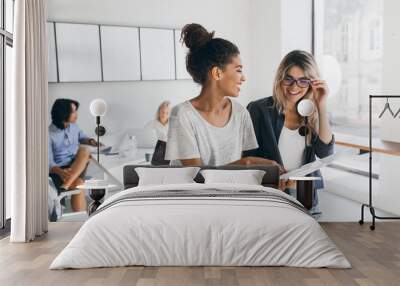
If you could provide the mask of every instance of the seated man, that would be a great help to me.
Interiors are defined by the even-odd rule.
[[[82,177],[90,158],[90,151],[79,144],[85,144],[93,146],[97,146],[96,140],[87,137],[77,125],[76,121],[78,117],[77,111],[79,106],[79,102],[69,99],[57,99],[52,107],[51,114],[52,122],[49,128],[49,173],[59,193],[65,191],[72,189],[83,183]],[[71,196],[71,204],[73,211],[85,211],[87,206],[84,191],[79,194]]]

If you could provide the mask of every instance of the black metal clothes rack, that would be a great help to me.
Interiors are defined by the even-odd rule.
[[[385,99],[394,98],[400,98],[400,95],[370,95],[369,98],[369,203],[367,204],[362,204],[361,209],[361,220],[360,218],[359,223],[361,226],[364,222],[364,207],[368,207],[372,216],[372,225],[370,225],[370,230],[375,230],[375,220],[378,219],[382,219],[382,220],[386,219],[395,220],[400,219],[400,217],[385,217],[376,215],[374,205],[373,207],[372,194],[372,139],[372,100],[375,98],[387,98]]]

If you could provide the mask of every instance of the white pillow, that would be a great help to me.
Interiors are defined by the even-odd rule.
[[[206,184],[211,183],[229,183],[242,184],[257,185],[261,185],[264,176],[266,172],[262,170],[229,170],[207,169],[200,171],[200,172],[204,178]]]
[[[135,170],[139,177],[138,185],[140,186],[157,185],[174,184],[195,183],[194,179],[201,168],[197,167],[193,167],[173,168],[156,168],[136,167]]]

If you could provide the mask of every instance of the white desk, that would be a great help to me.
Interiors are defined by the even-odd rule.
[[[354,148],[365,151],[369,151],[369,137],[356,136],[347,134],[345,134],[334,132],[336,144],[347,147]],[[372,151],[395,156],[400,156],[400,143],[391,142],[379,139],[380,138],[372,138]]]
[[[123,169],[125,165],[149,165],[151,162],[146,162],[145,157],[145,153],[153,153],[154,149],[144,148],[140,148],[136,154],[136,156],[132,158],[126,157],[122,157],[118,155],[100,155],[100,164],[110,172],[119,182],[123,183]]]
[[[145,153],[149,153],[153,154],[154,150],[153,148],[140,148],[134,157],[123,157],[119,155],[108,155],[100,154],[100,163],[108,170],[118,166],[129,164],[144,164],[146,163],[145,158]]]
[[[96,211],[99,206],[101,205],[101,201],[105,196],[107,192],[107,190],[117,187],[117,185],[113,185],[111,184],[105,183],[102,185],[87,185],[86,183],[78,186],[77,189],[86,191],[93,200],[93,202],[89,204],[88,209],[88,214],[89,216]]]

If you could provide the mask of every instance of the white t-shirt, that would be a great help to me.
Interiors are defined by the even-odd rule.
[[[245,108],[235,101],[231,99],[232,107],[231,115],[227,124],[223,127],[218,127],[214,126],[204,119],[200,113],[194,108],[190,101],[186,101],[174,107],[171,113],[165,160],[176,160],[200,158],[205,165],[211,165],[215,166],[227,164],[237,160],[241,159],[243,151],[259,148],[258,145],[250,116],[248,112]],[[180,161],[174,161],[170,164],[180,164]]]
[[[290,171],[298,168],[302,166],[303,162],[303,156],[305,148],[305,138],[299,134],[299,129],[292,130],[284,126],[281,132],[279,139],[278,146],[281,156],[283,164],[287,171]]]
[[[160,140],[165,142],[167,141],[168,129],[168,125],[170,124],[163,125],[159,120],[155,119],[151,121],[147,123],[146,122],[145,128],[153,128],[156,132],[159,141]]]

